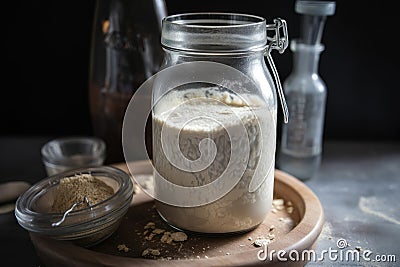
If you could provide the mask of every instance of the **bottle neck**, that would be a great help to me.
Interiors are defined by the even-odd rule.
[[[303,14],[302,19],[300,37],[302,43],[310,45],[319,44],[320,44],[322,37],[324,26],[326,20],[326,16],[309,15]]]
[[[320,53],[323,51],[324,47],[322,44],[310,45],[298,42],[294,40],[291,44],[291,49],[293,53],[293,72],[301,73],[318,74],[318,72]]]

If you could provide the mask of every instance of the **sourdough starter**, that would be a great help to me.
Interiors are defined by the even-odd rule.
[[[163,96],[154,108],[153,119],[153,164],[159,175],[177,185],[188,187],[203,186],[217,179],[224,171],[230,160],[247,159],[243,170],[233,170],[233,174],[240,175],[238,183],[225,195],[210,203],[193,207],[182,207],[170,205],[157,201],[156,206],[159,213],[171,225],[184,230],[206,233],[227,233],[251,230],[262,222],[270,209],[273,196],[273,185],[276,126],[276,110],[268,110],[261,99],[255,96],[245,95],[243,99],[219,88],[195,88],[197,89],[174,90]],[[189,160],[195,160],[200,157],[199,142],[206,138],[212,139],[217,150],[214,160],[208,167],[199,171],[191,171],[183,170],[170,162],[171,157],[180,153]],[[248,155],[231,155],[231,146],[233,142],[248,142]],[[179,134],[179,150],[167,157],[163,150],[174,137]],[[237,127],[243,127],[248,135],[228,135],[228,132],[237,132]],[[249,190],[251,179],[261,182],[254,190]],[[158,185],[155,178],[155,189],[156,199],[162,189]],[[161,137],[162,128],[165,135],[166,144],[162,144]],[[234,162],[233,167],[241,165]]]

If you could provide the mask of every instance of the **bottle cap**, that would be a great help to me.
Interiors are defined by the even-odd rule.
[[[295,11],[300,14],[312,15],[319,16],[326,16],[333,15],[335,12],[336,2],[334,1],[315,1],[301,0],[297,0],[295,4]]]

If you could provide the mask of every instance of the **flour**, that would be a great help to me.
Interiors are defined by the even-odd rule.
[[[386,203],[381,199],[379,199],[375,197],[360,197],[358,205],[360,209],[361,210],[365,213],[366,213],[370,214],[397,225],[400,225],[400,221],[396,217],[395,219],[395,214],[397,214],[396,210],[390,208],[390,205]]]
[[[158,173],[163,177],[174,184],[186,187],[197,187],[207,185],[220,177],[232,160],[234,168],[240,168],[239,160],[248,159],[244,166],[243,170],[232,170],[233,174],[240,176],[237,184],[224,196],[210,203],[194,207],[180,207],[157,202],[157,210],[166,221],[179,228],[192,231],[208,233],[224,233],[250,230],[262,222],[272,206],[276,123],[276,110],[268,110],[257,96],[246,95],[242,98],[217,88],[203,89],[188,89],[180,91],[174,91],[164,96],[156,106],[153,116],[153,163]],[[215,147],[217,152],[211,163],[203,168],[187,170],[190,166],[187,161],[195,161],[204,155],[208,156]],[[233,143],[244,147],[248,141],[248,155],[242,154],[237,155],[231,154]],[[200,151],[199,146],[204,139],[212,140],[213,144],[207,143],[205,149]],[[173,139],[179,136],[179,148],[172,147]],[[247,135],[237,134],[242,126]],[[164,144],[160,138],[162,133],[166,135]],[[165,149],[175,152],[165,156]],[[155,179],[155,190],[157,196],[157,179]],[[181,152],[185,159],[179,157]],[[163,189],[158,188],[158,193]]]
[[[324,225],[320,234],[319,238],[323,240],[332,240],[332,226],[330,222],[326,221],[325,221]]]
[[[86,197],[92,206],[97,204],[105,200],[110,197],[114,194],[113,188],[109,186],[105,183],[99,179],[95,177],[88,174],[81,174],[75,176],[67,177],[60,179],[60,183],[57,190],[53,204],[51,208],[51,212],[63,213],[69,209],[75,204],[83,201],[84,197]],[[82,208],[82,206],[77,206],[75,209]]]

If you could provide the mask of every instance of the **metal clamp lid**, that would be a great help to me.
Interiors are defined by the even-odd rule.
[[[289,113],[279,76],[270,52],[273,49],[278,50],[281,55],[284,52],[288,46],[288,37],[287,24],[285,20],[278,18],[274,19],[274,24],[266,24],[267,32],[267,40],[271,42],[267,46],[265,54],[272,70],[282,108],[284,117],[284,122],[288,124]],[[275,33],[275,35],[271,37],[268,36],[268,30],[273,30]]]

